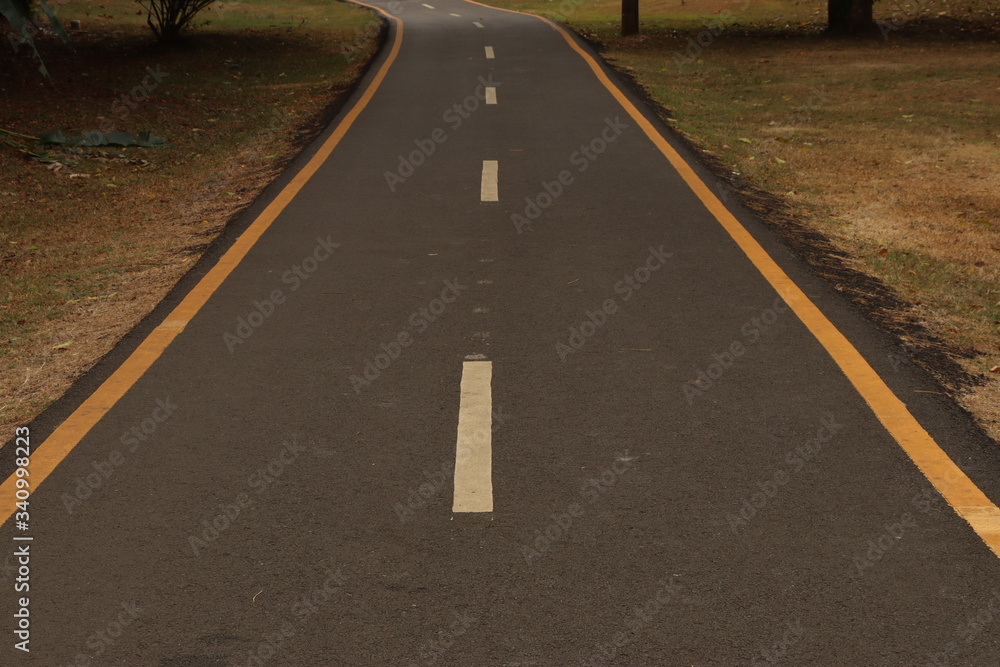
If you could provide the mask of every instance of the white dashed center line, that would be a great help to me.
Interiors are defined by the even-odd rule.
[[[496,87],[485,87],[485,103],[488,105],[497,105],[496,91]]]
[[[498,202],[498,161],[494,160],[483,160],[481,183],[481,201],[486,202]]]
[[[485,49],[485,55],[486,59],[494,59],[495,57],[494,52],[494,48],[491,46],[486,46]]]
[[[477,21],[472,23],[472,24],[478,28],[484,28],[484,25]]]
[[[493,512],[492,464],[492,399],[491,395],[492,361],[463,361],[455,466],[453,512]]]

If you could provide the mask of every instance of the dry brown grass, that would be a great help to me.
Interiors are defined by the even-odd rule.
[[[721,41],[682,77],[700,90],[657,82],[656,57],[625,51],[614,54],[651,84],[651,90],[679,115],[677,125],[756,185],[787,199],[798,219],[816,227],[854,258],[851,265],[884,281],[913,306],[899,317],[914,318],[954,348],[953,358],[982,384],[959,383],[949,374],[936,373],[994,438],[1000,438],[1000,382],[990,370],[1000,364],[1000,176],[995,166],[1000,153],[1000,88],[996,87],[999,49],[993,44],[871,46],[830,44],[809,47],[807,59],[799,55],[804,46],[764,42],[749,48]],[[700,110],[695,99],[704,100],[706,88],[728,101]],[[687,122],[689,116],[706,111],[703,121]]]
[[[85,19],[90,31],[75,36],[73,54],[49,45],[44,56],[57,81],[54,87],[44,86],[33,69],[7,52],[0,53],[0,127],[30,135],[61,126],[69,133],[95,129],[111,112],[111,102],[142,79],[146,65],[160,66],[170,76],[116,128],[132,131],[149,129],[171,141],[166,148],[53,150],[51,157],[63,166],[42,163],[10,148],[0,148],[0,258],[3,274],[0,296],[0,428],[9,433],[14,425],[25,424],[60,395],[152,310],[223,229],[229,218],[252,202],[308,136],[320,127],[325,110],[345,92],[374,51],[376,19],[357,8],[317,0],[324,8],[309,7],[312,17],[332,16],[332,23],[312,28],[242,28],[278,5],[261,2],[234,16],[237,25],[206,32],[172,52],[149,48],[145,29],[131,17],[121,20],[102,19],[104,26]],[[107,11],[128,10],[128,0],[107,2]]]
[[[675,124],[755,186],[782,197],[790,204],[796,218],[821,231],[852,258],[850,265],[885,282],[912,306],[896,316],[917,321],[950,345],[952,358],[978,381],[970,384],[934,366],[930,368],[995,439],[1000,438],[1000,378],[991,370],[1000,365],[1000,171],[996,167],[1000,152],[1000,51],[995,44],[977,42],[945,45],[914,44],[895,47],[831,43],[809,46],[808,59],[800,56],[806,45],[785,42],[749,45],[720,42],[687,72],[662,73],[662,59],[645,52],[626,50],[609,52],[649,84],[651,92],[677,113]]]

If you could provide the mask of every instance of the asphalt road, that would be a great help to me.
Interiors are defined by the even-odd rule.
[[[5,553],[30,543],[30,654],[15,649],[17,557],[5,555],[1,664],[193,667],[259,665],[1000,665],[1000,563],[981,538],[934,489],[828,351],[561,33],[539,20],[456,0],[402,1],[389,8],[405,22],[397,53],[398,27],[344,113],[365,104],[328,157],[167,348],[76,445],[31,496],[30,531],[4,524]],[[941,447],[989,498],[1000,499],[1000,458],[982,434],[901,351],[739,206],[692,159],[692,166],[796,286],[854,346]],[[104,381],[172,310],[219,257],[211,255],[124,345],[31,427],[36,446]],[[336,122],[244,221],[250,223],[337,130]],[[660,121],[627,90],[623,93],[656,129]],[[3,448],[5,474],[13,467],[12,442]]]

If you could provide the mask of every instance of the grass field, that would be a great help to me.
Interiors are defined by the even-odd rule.
[[[57,4],[60,21],[81,20],[81,31],[71,31],[73,51],[43,36],[40,49],[54,80],[47,84],[29,59],[0,43],[0,128],[32,137],[60,127],[69,135],[93,130],[148,131],[167,140],[165,148],[49,149],[43,160],[33,159],[15,147],[0,143],[0,255],[3,279],[0,289],[0,422],[4,430],[27,421],[64,392],[72,381],[104,354],[156,304],[213,241],[233,214],[249,204],[303,143],[325,125],[324,111],[345,91],[374,52],[380,23],[369,12],[331,0],[221,2],[199,16],[187,40],[169,49],[156,46],[136,3],[128,0]],[[19,140],[30,150],[34,142]]]
[[[1000,8],[987,0],[876,2],[876,19],[882,23],[881,36],[866,40],[839,40],[823,37],[826,3],[779,0],[672,0],[640,3],[641,35],[620,38],[620,1],[492,0],[492,4],[558,18],[599,45],[607,61],[632,77],[664,108],[664,118],[700,148],[752,208],[774,223],[792,244],[802,231],[820,232],[845,259],[830,262],[831,252],[807,252],[816,267],[909,345],[917,361],[930,368],[995,438],[1000,438],[1000,168]],[[891,289],[889,297],[870,294],[873,283],[851,279],[851,270],[876,278]]]

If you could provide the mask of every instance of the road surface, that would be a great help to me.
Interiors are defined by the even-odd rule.
[[[401,21],[342,115],[245,217],[225,246],[212,253],[121,347],[32,425],[29,525],[4,524],[3,664],[191,667],[261,665],[1000,665],[1000,566],[995,555],[1000,461],[993,446],[908,357],[735,202],[616,77],[591,64],[589,50],[544,21],[459,0],[401,1],[381,5]],[[27,597],[29,653],[16,649],[21,597]],[[15,441],[0,453],[4,479],[15,471]],[[14,592],[23,560],[29,592]],[[8,516],[15,481],[5,483]]]

